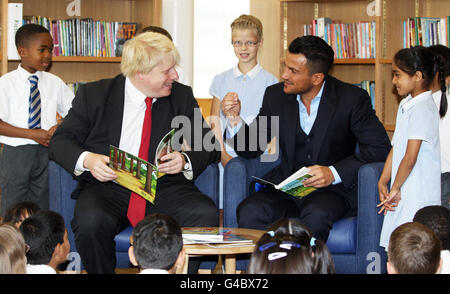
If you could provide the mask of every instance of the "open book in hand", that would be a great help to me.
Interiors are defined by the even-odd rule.
[[[141,196],[153,204],[155,200],[157,183],[157,179],[161,177],[165,174],[158,171],[158,165],[161,161],[160,158],[165,155],[174,151],[172,141],[175,133],[175,129],[171,129],[161,140],[157,148],[155,158],[155,165],[139,157],[135,156],[112,145],[110,145],[110,160],[109,165],[115,172],[118,177],[114,182],[115,182]]]
[[[298,198],[301,198],[308,195],[317,189],[313,187],[306,187],[303,185],[303,181],[311,177],[309,173],[309,169],[307,167],[303,167],[297,171],[293,174],[277,185],[266,180],[253,176],[252,176],[258,183],[269,185],[279,190]]]
[[[158,171],[158,167],[141,158],[135,156],[112,145],[110,145],[110,156],[109,167],[112,168],[118,177],[114,182],[115,182],[141,196],[153,204],[155,200],[156,192],[157,179],[165,174]]]
[[[174,145],[173,141],[175,132],[175,129],[171,129],[160,141],[156,150],[155,160],[155,164],[158,166],[162,161],[161,162],[161,157],[165,156],[165,155],[173,152],[174,150]]]

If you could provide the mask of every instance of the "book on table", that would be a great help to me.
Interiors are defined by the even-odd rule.
[[[276,189],[284,192],[294,197],[301,198],[308,195],[317,189],[313,187],[306,187],[303,185],[303,181],[311,177],[309,173],[309,169],[307,167],[303,167],[297,171],[279,184],[278,185],[266,180],[253,176],[252,177],[258,182],[262,184],[271,186]]]
[[[253,243],[253,241],[242,236],[238,235],[232,233],[230,229],[222,228],[193,227],[183,227],[182,229],[183,245],[196,244],[232,244]]]

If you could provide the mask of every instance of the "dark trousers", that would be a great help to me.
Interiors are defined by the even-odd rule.
[[[113,183],[93,184],[87,185],[81,190],[76,202],[74,217],[71,224],[75,237],[76,246],[85,267],[88,273],[100,273],[113,274],[116,264],[114,236],[131,224],[126,217],[130,195],[129,191]],[[217,208],[212,199],[202,193],[191,183],[180,181],[160,180],[158,181],[155,205],[151,205],[148,201],[146,207],[146,214],[153,213],[162,213],[173,217],[180,226],[219,226],[219,214]]]
[[[27,201],[36,203],[42,209],[49,209],[48,172],[48,149],[41,145],[35,145],[26,145],[14,147],[8,145],[4,145],[0,158],[0,184],[1,194],[0,215],[4,216],[6,211],[12,206],[20,202]]]
[[[441,176],[441,194],[442,206],[447,207],[449,210],[450,208],[450,172],[446,172],[448,173],[442,173]]]
[[[252,194],[240,203],[237,209],[237,215],[239,227],[267,230],[271,224],[283,218],[295,218],[308,227],[316,238],[326,241],[333,223],[350,213],[350,207],[346,199],[339,195],[330,191],[324,190],[318,190],[301,199],[298,199],[278,190],[271,188],[266,188]]]

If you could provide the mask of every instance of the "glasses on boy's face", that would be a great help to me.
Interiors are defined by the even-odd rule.
[[[235,47],[239,48],[242,47],[242,46],[244,43],[246,47],[253,47],[255,46],[260,42],[256,41],[247,41],[243,42],[243,41],[238,40],[236,41],[232,41],[232,45]]]

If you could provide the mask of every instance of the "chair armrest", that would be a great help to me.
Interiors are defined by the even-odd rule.
[[[49,209],[57,212],[62,215],[68,232],[68,236],[72,251],[76,251],[73,232],[70,228],[71,221],[73,217],[76,201],[70,197],[78,182],[69,173],[56,163],[53,161],[49,161],[48,171],[49,175]]]
[[[358,272],[365,273],[371,270],[367,268],[377,257],[381,267],[381,272],[383,272],[386,264],[386,255],[384,249],[379,246],[380,235],[384,217],[382,214],[378,214],[378,210],[376,206],[379,202],[378,187],[378,183],[384,164],[381,162],[364,164],[359,170],[358,175],[358,201],[357,224],[357,262]]]
[[[274,168],[281,162],[280,158],[273,162],[261,162],[259,156],[258,158],[248,159],[241,157],[235,157],[229,161],[224,169],[223,184],[224,201],[223,205],[224,215],[224,227],[237,227],[236,210],[240,202],[242,202],[249,194],[250,183],[253,181],[251,176],[261,177]]]
[[[212,198],[217,207],[219,207],[219,169],[217,163],[212,163],[199,175],[195,181],[195,184],[202,193]]]

